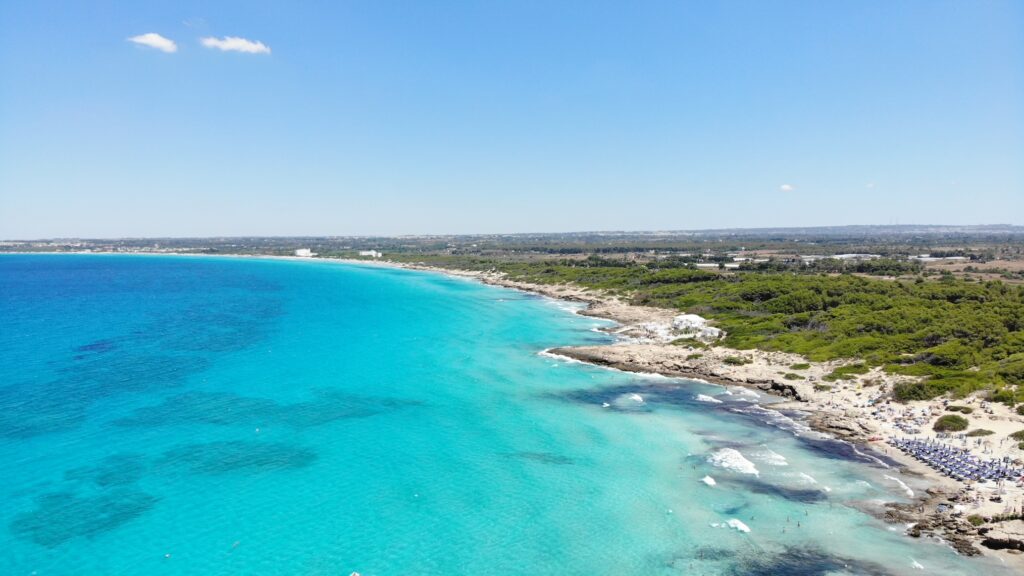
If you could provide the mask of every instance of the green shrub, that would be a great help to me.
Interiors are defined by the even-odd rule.
[[[806,370],[810,368],[812,366],[808,363],[798,363],[790,366],[788,367],[792,370]]]
[[[969,424],[968,420],[962,416],[954,415],[944,415],[939,418],[933,426],[933,430],[940,432],[961,431],[966,430]]]
[[[973,408],[967,406],[955,405],[951,405],[946,407],[946,411],[955,412],[959,412],[965,414],[970,414],[973,412]]]
[[[1024,402],[1016,407],[1016,412],[1019,416],[1020,415],[1024,416]]]
[[[747,364],[749,362],[745,358],[734,356],[728,356],[723,359],[723,363],[730,365],[738,366]]]
[[[1018,445],[1018,449],[1023,450],[1024,450],[1024,442],[1020,442]]]
[[[866,374],[870,369],[866,364],[860,363],[847,366],[844,366],[837,368],[823,378],[823,379],[827,381],[848,380],[855,379],[855,375]]]
[[[690,354],[685,358],[688,360],[696,360],[702,358],[703,358],[703,354],[695,353],[694,354]]]
[[[985,520],[981,516],[976,514],[968,515],[966,519],[970,524],[977,527],[985,523]]]
[[[812,266],[789,266],[777,261],[725,274],[689,268],[690,263],[668,259],[643,264],[592,254],[585,258],[561,258],[555,254],[578,254],[577,249],[563,251],[559,248],[546,258],[528,261],[495,259],[476,255],[435,255],[411,254],[406,258],[449,267],[500,271],[510,279],[548,285],[569,283],[622,296],[633,302],[701,315],[729,334],[720,344],[741,350],[758,349],[799,354],[809,362],[856,359],[869,367],[880,366],[892,373],[919,376],[923,382],[898,386],[893,393],[898,400],[929,399],[948,394],[958,398],[978,390],[990,391],[989,400],[1015,406],[1024,403],[1024,289],[1000,281],[966,282],[950,274],[940,275],[902,261],[854,263],[825,258]],[[884,272],[889,275],[919,273],[913,280],[881,280],[852,275]],[[855,374],[847,369],[830,375],[834,381]],[[797,363],[789,369],[795,372],[807,369]]]
[[[929,400],[940,396],[947,391],[941,387],[930,381],[923,381],[919,382],[907,382],[896,384],[893,390],[893,396],[896,400],[900,401]]]
[[[823,384],[816,384],[812,387],[815,391],[824,392],[832,390],[832,386],[831,385]]]
[[[1022,430],[1013,433],[1009,435],[1009,437],[1015,440],[1022,441],[1024,441],[1024,430]]]
[[[798,374],[792,373],[787,373],[783,375],[783,378],[789,380],[802,380],[805,378],[804,377]]]
[[[979,437],[993,435],[994,433],[993,431],[985,429],[976,429],[971,431],[966,434],[967,437]]]

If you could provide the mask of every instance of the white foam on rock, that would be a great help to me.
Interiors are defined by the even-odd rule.
[[[727,521],[728,526],[733,528],[741,532],[746,533],[752,532],[751,530],[746,524],[739,520],[734,518]]]
[[[646,409],[646,404],[643,397],[639,394],[635,393],[626,393],[618,396],[611,401],[611,405],[619,410],[632,411],[642,410]]]
[[[788,466],[789,464],[785,457],[765,447],[763,451],[757,453],[756,458],[763,462],[773,466]]]
[[[742,455],[739,451],[731,448],[722,448],[715,452],[708,458],[708,462],[712,465],[744,474],[749,474],[759,476],[759,471],[753,463]]]
[[[722,401],[710,396],[702,394],[698,394],[695,398],[696,400],[701,402],[721,404]]]

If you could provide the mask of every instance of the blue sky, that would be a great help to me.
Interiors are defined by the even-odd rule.
[[[912,223],[1024,223],[1024,3],[1011,1],[701,2],[90,2],[40,2],[0,2],[0,237],[389,234],[568,231]],[[128,39],[156,33],[149,45]]]

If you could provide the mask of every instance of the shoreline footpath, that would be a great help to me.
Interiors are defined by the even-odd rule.
[[[545,285],[511,280],[494,271],[470,271],[391,261],[266,255],[106,252],[61,252],[67,254],[218,257],[330,263],[431,272],[586,305],[578,314],[614,321],[618,326],[601,330],[619,337],[619,342],[605,345],[551,348],[542,353],[627,372],[657,374],[718,384],[748,387],[782,397],[783,401],[772,404],[769,409],[798,413],[812,430],[872,451],[900,464],[899,473],[917,478],[929,485],[923,496],[908,490],[909,503],[888,503],[875,516],[887,522],[907,526],[908,536],[939,538],[963,555],[989,554],[1024,573],[1024,521],[1001,522],[989,530],[979,529],[966,520],[969,515],[994,516],[1024,506],[1024,490],[1017,486],[973,487],[943,476],[922,463],[877,440],[906,435],[900,427],[912,421],[924,437],[935,437],[930,425],[945,412],[939,401],[898,404],[880,401],[893,384],[908,377],[893,376],[874,369],[846,380],[826,381],[825,376],[851,361],[811,362],[795,354],[754,350],[740,350],[704,344],[687,345],[660,337],[658,326],[670,326],[679,311],[630,304],[615,296],[572,285]],[[1002,405],[989,405],[982,411],[974,400],[967,404],[983,415],[980,426],[1001,435],[1024,428],[1024,420]],[[984,448],[986,457],[1013,453],[1017,444],[992,446],[990,440]]]

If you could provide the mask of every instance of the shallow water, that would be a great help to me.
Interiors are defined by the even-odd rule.
[[[575,315],[566,304],[440,275],[337,264],[250,259],[80,255],[0,256],[0,499],[0,574],[364,574],[921,574],[1002,573],[998,561],[962,559],[941,543],[911,539],[863,511],[906,496],[897,473],[758,405],[768,398],[701,383],[624,374],[540,355],[546,347],[609,340],[593,330],[602,321]]]

